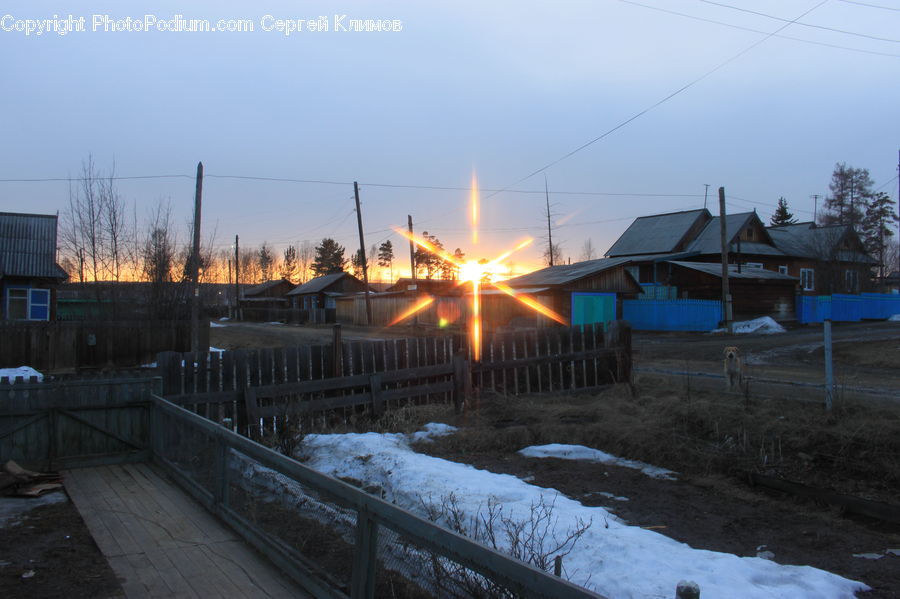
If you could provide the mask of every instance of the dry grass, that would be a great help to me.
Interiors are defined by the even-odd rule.
[[[529,445],[552,443],[580,444],[696,476],[739,474],[750,470],[769,473],[846,493],[893,500],[900,487],[900,406],[839,402],[830,416],[820,405],[786,399],[762,399],[751,397],[749,402],[708,390],[692,389],[690,380],[643,376],[637,380],[635,397],[626,386],[617,386],[598,393],[581,395],[538,395],[522,397],[482,396],[463,415],[455,416],[449,406],[419,406],[387,414],[377,423],[376,430],[409,432],[429,421],[447,422],[462,427],[457,434],[437,440],[437,453],[506,455]]]

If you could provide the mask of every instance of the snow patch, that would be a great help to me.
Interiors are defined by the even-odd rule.
[[[771,317],[766,316],[747,321],[733,322],[733,332],[736,334],[749,334],[753,333],[760,334],[768,334],[783,333],[787,331]],[[712,330],[711,333],[724,333],[728,330],[724,328]]]
[[[888,321],[892,321],[895,322],[900,321],[900,314],[895,314],[888,318]]]
[[[731,597],[738,588],[743,599],[852,599],[855,592],[868,589],[865,585],[813,567],[784,565],[763,559],[696,549],[655,532],[628,525],[603,507],[586,507],[554,490],[528,484],[511,475],[497,474],[417,453],[410,448],[410,436],[402,434],[359,433],[336,435],[307,435],[295,455],[309,466],[330,476],[351,478],[381,488],[383,499],[420,515],[424,515],[423,501],[440,502],[452,495],[466,520],[486,516],[489,505],[502,505],[505,516],[527,522],[535,505],[552,505],[555,533],[561,534],[576,527],[578,522],[593,522],[565,560],[565,568],[574,582],[607,596],[634,599],[650,597],[669,597],[680,580],[696,581],[705,597]]]
[[[226,325],[215,322],[210,322],[209,324],[210,328],[224,328],[227,326]]]
[[[16,368],[0,368],[0,378],[9,377],[10,383],[14,383],[16,377],[22,377],[26,381],[32,376],[37,377],[38,382],[43,382],[43,374],[40,372],[29,366],[21,366]]]
[[[553,458],[596,462],[604,464],[636,469],[653,478],[675,480],[675,472],[638,461],[621,458],[599,450],[577,445],[555,444],[527,447],[519,451],[520,455],[533,458]]]
[[[424,426],[424,430],[418,431],[410,435],[411,442],[433,442],[434,438],[446,436],[452,434],[458,430],[456,427],[442,423],[429,423]]]

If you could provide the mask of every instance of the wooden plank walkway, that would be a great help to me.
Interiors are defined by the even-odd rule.
[[[147,463],[135,463],[64,471],[64,485],[102,552],[119,578],[127,599],[154,597],[255,597],[310,597],[243,541],[231,530]]]

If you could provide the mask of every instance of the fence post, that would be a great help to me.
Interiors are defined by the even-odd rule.
[[[356,540],[352,573],[351,594],[351,599],[373,599],[375,595],[375,579],[377,560],[377,522],[369,515],[367,507],[363,506],[359,509],[357,517]]]
[[[453,400],[455,413],[461,413],[463,405],[468,398],[471,390],[470,363],[466,360],[465,351],[461,349],[454,354],[453,359]]]
[[[229,485],[228,478],[228,461],[229,447],[225,440],[224,436],[220,431],[215,436],[216,449],[215,462],[215,476],[214,501],[222,506],[228,506]]]
[[[381,416],[384,412],[385,409],[381,394],[382,388],[381,379],[381,375],[376,373],[369,376],[371,398],[373,409],[373,414],[376,416]]]
[[[831,412],[833,399],[833,381],[832,358],[832,322],[830,318],[824,319],[824,346],[825,368],[825,403],[826,411]]]
[[[676,599],[700,599],[700,589],[698,584],[692,581],[686,581],[682,580],[677,584],[676,591]]]
[[[334,377],[339,377],[343,376],[343,364],[342,360],[343,354],[342,347],[341,324],[334,324],[332,329],[333,333],[332,349]]]

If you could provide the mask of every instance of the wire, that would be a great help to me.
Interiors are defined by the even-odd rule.
[[[900,11],[900,8],[890,7],[868,3],[852,0],[839,0],[839,1],[847,3],[866,7],[879,9],[893,11]]]
[[[790,22],[785,24],[738,52],[708,71],[679,88],[598,136],[571,151],[500,190],[488,195],[484,199],[492,197],[536,175],[541,173],[601,140],[620,129],[702,81],[758,46],[786,28],[792,23],[809,14],[826,3],[829,0],[824,0],[807,10]],[[631,4],[630,0],[619,0]]]
[[[733,28],[738,30],[761,34],[768,34],[765,31],[712,19],[702,17],[646,4],[632,0],[617,0],[620,2],[656,11],[723,26]],[[868,54],[898,58],[900,58],[900,54],[870,50],[811,40],[785,35],[770,34],[771,36],[798,42]]]
[[[805,23],[797,21],[791,21],[787,19],[766,13],[718,2],[711,0],[696,0],[699,2],[730,9],[787,23],[805,27],[823,30],[870,39],[895,43],[900,43],[899,39],[884,38],[868,34],[849,31],[825,26]]]
[[[39,178],[17,179],[0,179],[0,182],[71,182],[91,180],[127,180],[150,179],[181,178],[195,179],[195,176],[182,174],[172,174],[170,175],[151,175],[129,176],[116,176],[108,177],[104,176],[92,177],[77,177],[55,178]]]

